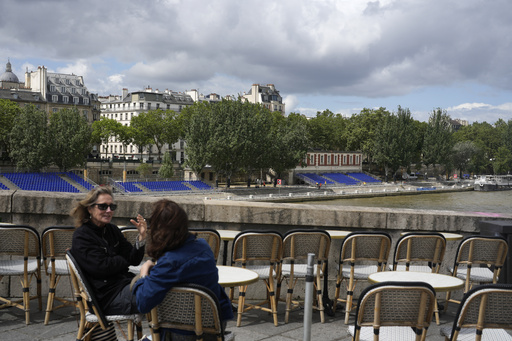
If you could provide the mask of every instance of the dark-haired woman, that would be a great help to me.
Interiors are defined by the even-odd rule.
[[[210,247],[204,239],[200,239],[188,232],[188,218],[186,212],[177,204],[171,200],[162,199],[155,203],[150,220],[151,224],[148,233],[148,239],[147,254],[157,262],[147,261],[143,264],[140,273],[140,278],[135,284],[133,288],[136,298],[138,308],[141,313],[147,313],[153,308],[162,302],[167,292],[174,286],[185,283],[199,284],[208,288],[214,292],[218,298],[221,306],[221,317],[224,322],[233,318],[233,314],[231,304],[224,290],[218,283],[218,272],[214,256]],[[189,334],[182,331],[172,331],[179,334]]]
[[[75,220],[76,229],[73,235],[71,253],[89,281],[104,313],[111,315],[137,313],[135,298],[129,288],[134,275],[127,270],[130,265],[139,265],[144,257],[144,249],[147,227],[144,218],[139,214],[136,220],[130,220],[138,228],[139,236],[134,246],[128,242],[116,225],[111,224],[113,214],[117,207],[113,199],[112,189],[108,187],[97,187],[89,192],[86,198],[79,202],[71,213]]]

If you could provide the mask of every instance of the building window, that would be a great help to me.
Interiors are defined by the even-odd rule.
[[[350,155],[349,159],[349,163],[352,164],[353,164],[353,155]]]
[[[79,104],[79,98],[77,97],[73,97],[73,103],[75,104]]]
[[[329,154],[327,157],[327,164],[331,164],[331,157]]]
[[[55,85],[51,85],[50,87],[50,91],[53,92],[57,91],[56,90],[56,86]]]
[[[84,103],[85,105],[89,105],[89,99],[88,98],[84,98]]]
[[[320,165],[324,165],[324,155],[321,155],[320,160]]]
[[[58,112],[58,108],[53,108],[52,111],[54,113]]]
[[[58,95],[52,95],[52,102],[58,102]]]
[[[139,103],[139,108],[142,109],[144,108],[144,103]]]
[[[64,103],[68,103],[69,101],[69,100],[68,96],[63,96],[63,101]]]
[[[149,111],[150,109],[151,111],[151,103],[148,103],[147,107]]]
[[[347,155],[343,155],[343,164],[347,164]]]
[[[167,104],[167,109],[170,109],[170,104]]]
[[[70,85],[71,83],[72,82],[68,79],[66,79],[66,84]]]

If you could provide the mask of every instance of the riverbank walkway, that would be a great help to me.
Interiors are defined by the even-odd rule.
[[[0,340],[41,341],[64,341],[75,340],[78,328],[78,321],[79,313],[72,308],[67,307],[58,310],[53,313],[48,325],[44,325],[44,311],[38,311],[35,299],[31,305],[31,322],[27,327],[24,314],[20,309],[9,308],[0,310]],[[278,311],[279,325],[274,327],[271,316],[267,313],[259,310],[254,310],[244,313],[241,326],[236,328],[236,321],[229,321],[227,329],[235,334],[235,341],[286,341],[303,340],[304,333],[303,324],[303,310],[293,311],[290,315],[290,320],[288,324],[284,324],[285,303],[280,302]],[[337,311],[334,317],[326,316],[325,323],[321,323],[318,311],[313,311],[312,317],[311,340],[328,341],[347,341],[352,339],[347,331],[348,325],[344,325],[344,311],[342,309]],[[442,313],[440,317],[440,326],[436,326],[435,319],[431,323],[428,333],[427,340],[438,341],[444,340],[439,331],[442,326],[452,326],[457,307],[452,303],[446,313]],[[143,322],[143,333],[150,336],[150,331],[147,322]],[[116,327],[119,341],[127,340]],[[353,324],[354,316],[352,315],[349,323]],[[438,298],[445,297],[439,293]],[[45,307],[45,299],[42,306]],[[125,331],[127,326],[123,325]]]

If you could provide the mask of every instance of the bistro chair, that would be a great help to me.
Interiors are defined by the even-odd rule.
[[[452,327],[444,327],[440,329],[441,335],[445,335],[445,340],[470,340],[483,341],[490,340],[511,341],[512,337],[505,329],[512,330],[512,285],[508,284],[485,284],[474,288],[465,294],[460,304]]]
[[[25,321],[27,325],[30,323],[30,302],[33,298],[38,300],[39,310],[42,310],[41,281],[41,260],[40,237],[38,231],[32,227],[21,225],[0,225],[0,255],[7,257],[4,259],[0,260],[0,281],[6,276],[19,276],[22,289],[22,299],[17,300],[13,300],[6,297],[0,297],[1,302],[0,309],[8,307],[15,307],[25,311]],[[35,296],[30,296],[30,285],[35,276],[37,288]],[[9,289],[13,290],[14,286]]]
[[[445,254],[446,244],[446,239],[441,233],[428,233],[412,232],[404,235],[398,240],[395,249],[393,260],[393,271],[413,271],[439,273],[440,267]]]
[[[139,233],[136,227],[132,226],[121,226],[123,227],[119,227],[124,237],[134,246],[138,237]],[[131,265],[129,267],[129,271],[137,275],[140,273],[140,269],[142,265],[142,263],[149,258],[146,253],[144,259],[140,264],[135,266]]]
[[[337,275],[335,297],[335,302],[341,302],[346,303],[345,324],[348,324],[349,315],[354,305],[353,300],[354,290],[359,280],[367,280],[369,275],[376,272],[384,271],[386,267],[391,245],[391,238],[389,234],[381,232],[352,232],[343,241],[340,252],[339,261],[339,270]],[[346,299],[340,299],[340,289],[342,281],[346,279],[346,287],[347,295]],[[335,303],[334,308],[337,308]]]
[[[454,265],[448,268],[450,274],[465,281],[464,293],[468,292],[474,283],[484,284],[497,283],[500,272],[504,264],[508,251],[508,246],[507,242],[504,238],[491,236],[469,236],[462,240],[459,245],[456,254]],[[449,302],[459,303],[459,300],[450,299],[451,292],[447,292],[446,298],[445,311]]]
[[[84,340],[97,329],[107,330],[110,326],[112,322],[116,322],[119,327],[119,322],[123,321],[127,322],[128,335],[124,337],[129,341],[134,341],[134,325],[136,325],[137,331],[137,341],[142,337],[142,328],[141,323],[142,315],[138,314],[124,315],[105,315],[101,309],[93,292],[86,278],[71,253],[67,250],[66,257],[70,271],[70,275],[74,290],[74,293],[80,313],[80,318],[79,327],[76,340]]]
[[[354,341],[365,340],[371,341],[386,340],[392,341],[401,340],[409,340],[422,341],[426,339],[427,331],[432,319],[436,295],[435,291],[429,284],[422,282],[384,282],[366,287],[362,293],[357,305],[355,324],[347,329],[352,336]]]
[[[267,299],[261,302],[255,303],[248,303],[245,298],[248,285],[238,287],[240,292],[237,300],[233,299],[234,288],[230,288],[230,297],[232,302],[238,304],[237,321],[237,327],[241,325],[241,320],[243,312],[253,309],[258,309],[272,313],[275,327],[278,325],[277,312],[277,299],[275,283],[279,282],[279,265],[281,260],[282,246],[282,237],[278,232],[272,231],[265,231],[247,230],[238,234],[235,238],[233,243],[232,258],[232,266],[240,266],[254,271],[258,274],[260,279],[265,283],[267,295]],[[265,308],[266,303],[269,307]]]
[[[307,274],[307,259],[309,253],[313,253],[317,261],[317,265],[314,269],[314,285],[316,293],[316,309],[320,310],[321,321],[323,324],[325,320],[324,313],[324,307],[322,299],[322,292],[321,279],[325,270],[326,262],[328,258],[331,240],[330,236],[326,231],[320,230],[293,230],[286,233],[283,238],[283,251],[281,265],[281,271],[280,284],[285,279],[288,284],[288,288],[286,298],[286,304],[285,323],[288,323],[290,310],[299,307],[299,302],[292,301],[294,289],[298,279],[305,279]]]
[[[184,284],[174,287],[169,290],[161,303],[151,310],[151,320],[149,324],[151,331],[153,341],[160,341],[162,332],[161,328],[172,329],[177,329],[185,331],[190,331],[196,334],[187,338],[182,334],[179,339],[202,340],[205,334],[215,335],[218,341],[224,340],[224,328],[221,318],[220,311],[221,311],[218,299],[214,293],[206,287],[195,284]],[[173,334],[170,330],[164,333],[171,333],[171,340]]]
[[[44,267],[46,274],[49,278],[49,289],[44,324],[49,324],[50,314],[55,310],[64,307],[69,306],[76,307],[74,299],[67,299],[56,295],[56,288],[63,275],[69,278],[69,270],[65,256],[67,250],[71,248],[72,242],[72,238],[75,228],[72,226],[52,226],[45,229],[42,234],[42,252]],[[62,304],[54,306],[55,300],[59,301]]]
[[[201,238],[206,240],[213,252],[215,260],[217,261],[220,249],[221,239],[220,235],[218,231],[214,229],[189,229],[189,232],[196,234],[197,238]]]

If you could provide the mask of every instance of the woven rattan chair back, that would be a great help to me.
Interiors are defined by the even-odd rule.
[[[69,276],[69,270],[65,256],[67,250],[71,248],[72,242],[72,238],[75,228],[72,226],[51,226],[44,230],[41,237],[42,241],[42,255],[46,274],[49,279],[49,291],[45,316],[44,324],[48,324],[51,312],[57,309],[67,306],[75,306],[75,301],[56,296],[56,288],[62,276]],[[59,301],[62,304],[54,306],[55,300]]]
[[[214,229],[189,229],[189,231],[196,234],[197,238],[201,238],[206,240],[210,247],[214,255],[215,260],[217,261],[220,249],[221,239],[219,232],[218,232]]]
[[[511,340],[512,336],[508,335],[504,329],[512,330],[512,285],[508,284],[486,284],[474,288],[467,293],[465,295],[461,302],[452,327],[442,328],[441,333],[445,336],[447,340],[456,340],[465,336],[464,340],[480,340],[483,334],[483,339],[496,340]]]
[[[508,251],[508,245],[505,239],[500,237],[484,236],[470,236],[461,241],[458,248],[454,264],[454,274],[456,274],[459,267],[465,267],[467,270],[465,293],[470,289],[471,277],[471,269],[482,265],[490,267],[493,272],[493,278],[487,282],[496,283],[499,277],[500,272],[504,264]]]
[[[365,335],[365,340],[369,337],[374,340],[425,340],[427,331],[432,319],[436,298],[434,289],[429,284],[422,282],[384,282],[367,287],[361,294],[356,313],[355,326],[348,329],[353,336],[355,341],[360,340],[361,336]],[[383,330],[387,327],[396,327],[390,330]]]
[[[239,295],[238,300],[233,300],[234,288],[230,288],[230,299],[238,304],[237,326],[241,326],[241,320],[243,312],[252,309],[258,309],[272,313],[275,326],[278,326],[277,313],[277,299],[275,283],[279,281],[279,268],[282,252],[282,237],[278,232],[272,231],[256,231],[250,230],[241,232],[236,236],[233,242],[232,253],[232,266],[240,266],[254,271],[258,273],[260,279],[265,283],[268,297],[265,301],[254,304],[250,304],[245,301],[245,293],[248,286],[243,286],[239,287]],[[264,307],[267,303],[271,308]]]
[[[336,284],[335,301],[346,302],[345,322],[347,325],[349,319],[349,315],[353,307],[353,300],[354,290],[358,280],[367,280],[369,273],[383,271],[386,267],[391,245],[391,238],[389,234],[381,232],[355,232],[349,234],[343,241],[340,252],[339,261],[339,269]],[[346,289],[347,295],[346,299],[340,299],[340,291],[341,283],[345,278],[347,281]]]
[[[280,280],[280,285],[283,280],[287,280],[288,284],[286,303],[285,323],[288,323],[289,314],[293,307],[298,307],[300,303],[292,301],[293,291],[298,278],[306,278],[307,258],[310,253],[314,254],[317,262],[315,272],[315,279],[314,284],[316,288],[316,304],[315,308],[319,310],[322,324],[325,321],[321,290],[321,280],[323,271],[325,271],[325,265],[328,258],[331,241],[329,234],[323,230],[293,230],[286,233],[283,238],[282,270]]]
[[[446,239],[441,233],[416,233],[414,232],[403,235],[397,242],[395,249],[393,260],[393,270],[404,270],[409,271],[412,265],[413,267],[413,271],[423,271],[427,272],[438,273],[445,253],[446,245]],[[415,263],[418,266],[414,267]]]
[[[81,269],[69,250],[65,253],[69,268],[71,281],[74,289],[74,295],[76,300],[76,304],[80,312],[80,318],[79,327],[77,335],[77,340],[83,340],[99,326],[102,330],[106,330],[111,322],[127,321],[128,341],[134,341],[134,324],[137,325],[137,340],[142,337],[141,319],[140,315],[105,315],[102,310],[87,279],[84,275]]]
[[[151,320],[150,325],[153,341],[160,341],[160,328],[169,328],[195,332],[197,340],[203,340],[204,334],[212,334],[217,336],[217,340],[223,340],[224,332],[220,316],[220,307],[219,302],[215,294],[207,288],[199,285],[191,284],[185,284],[173,288],[168,292],[161,303],[151,311]]]
[[[1,297],[2,304],[0,308],[11,307],[15,307],[25,311],[26,324],[30,323],[30,299],[38,299],[39,310],[42,310],[41,281],[41,258],[40,237],[38,232],[33,227],[22,225],[0,225],[0,255],[7,256],[5,259],[0,260],[0,280],[6,276],[19,276],[22,288],[23,298],[19,300],[12,300],[5,297]],[[37,286],[37,291],[35,296],[30,296],[29,287],[34,276],[36,278]]]

